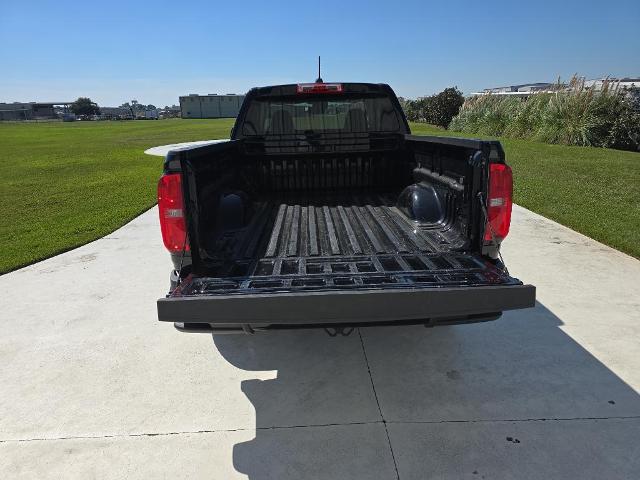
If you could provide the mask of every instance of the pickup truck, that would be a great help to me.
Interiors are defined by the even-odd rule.
[[[173,260],[170,292],[157,302],[158,318],[188,332],[245,333],[293,328],[325,328],[330,335],[345,334],[360,326],[423,324],[427,326],[494,320],[507,310],[531,307],[535,302],[535,288],[509,275],[498,251],[509,230],[512,204],[512,174],[499,141],[412,135],[395,93],[387,84],[315,82],[254,88],[247,93],[229,140],[168,151],[158,187],[158,204],[163,241]]]

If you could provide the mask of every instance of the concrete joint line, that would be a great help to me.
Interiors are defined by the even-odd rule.
[[[595,417],[561,417],[510,419],[481,419],[459,420],[449,420],[399,421],[388,421],[389,424],[453,424],[458,423],[462,424],[487,423],[514,423],[537,422],[546,422],[544,421],[555,422],[584,421],[611,420],[635,420],[640,419],[640,415],[632,415],[630,416],[617,416]]]
[[[149,437],[164,436],[217,433],[246,432],[273,430],[280,430],[306,428],[317,428],[339,426],[348,426],[378,424],[383,423],[380,421],[373,421],[371,422],[357,422],[335,423],[319,424],[299,425],[277,426],[248,428],[226,429],[199,430],[195,431],[184,431],[149,433],[116,434],[106,435],[81,435],[77,436],[29,438],[25,439],[0,439],[0,444],[5,443],[13,443],[43,441],[98,439]]]
[[[383,415],[377,393],[375,388],[375,384],[372,376],[370,366],[368,360],[364,343],[361,333],[360,328],[358,328],[358,333],[362,349],[363,354],[366,364],[369,377],[376,402],[381,419],[384,426],[385,431],[391,455],[393,462],[397,480],[400,480],[399,473],[395,456],[391,442],[390,436],[388,430],[387,423]]]
[[[33,442],[42,441],[107,439],[166,436],[237,432],[296,429],[303,428],[322,428],[338,426],[350,426],[383,424],[385,428],[389,424],[399,425],[426,424],[452,424],[459,423],[463,424],[484,423],[509,423],[542,422],[546,421],[555,422],[613,420],[640,420],[640,415],[635,416],[586,417],[558,418],[501,419],[444,420],[436,421],[389,421],[383,420],[364,422],[357,422],[335,423],[300,425],[278,426],[247,428],[168,432],[148,433],[120,434],[105,435],[69,436],[63,437],[15,439],[0,439],[0,444],[7,443]]]

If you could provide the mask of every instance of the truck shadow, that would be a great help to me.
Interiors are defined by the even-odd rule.
[[[250,336],[214,336],[215,347],[226,360],[238,368],[254,371],[278,370],[275,380],[244,380],[240,387],[256,409],[256,434],[254,439],[234,445],[233,460],[235,469],[254,480],[270,478],[397,478],[389,448],[390,440],[401,469],[429,478],[423,463],[413,471],[409,458],[401,454],[401,428],[388,441],[381,413],[388,426],[432,423],[501,420],[600,418],[640,415],[640,395],[560,328],[563,322],[539,302],[533,309],[507,313],[498,321],[474,325],[425,328],[420,326],[367,328],[346,337],[329,338],[322,330],[282,331]]]

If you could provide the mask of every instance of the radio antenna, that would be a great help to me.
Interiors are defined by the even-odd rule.
[[[323,83],[323,81],[321,77],[321,58],[322,57],[318,56],[318,78],[316,79],[316,83]]]

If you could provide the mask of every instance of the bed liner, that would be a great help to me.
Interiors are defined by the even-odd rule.
[[[174,294],[182,296],[209,294],[239,294],[260,292],[392,288],[475,285],[518,284],[519,282],[482,257],[466,251],[464,238],[448,224],[421,224],[408,218],[392,199],[398,196],[393,194],[370,194],[326,195],[316,201],[311,197],[280,197],[257,202],[253,219],[247,227],[217,239],[211,250],[224,251],[227,244],[227,259],[206,276],[191,276],[184,280]]]

